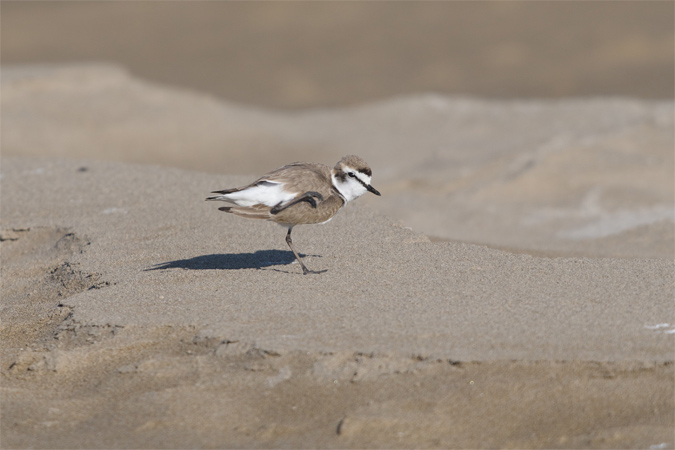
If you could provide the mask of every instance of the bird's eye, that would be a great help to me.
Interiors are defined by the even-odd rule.
[[[351,177],[356,177],[355,173],[353,172],[348,172],[348,175]]]

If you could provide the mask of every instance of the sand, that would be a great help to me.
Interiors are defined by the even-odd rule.
[[[509,102],[435,96],[404,97],[358,107],[290,113],[243,107],[139,81],[116,67],[80,66],[2,69],[3,144],[0,216],[2,263],[2,448],[177,448],[196,447],[449,448],[672,448],[675,413],[673,378],[673,102],[617,99]],[[384,196],[358,199],[326,225],[296,228],[294,242],[310,269],[328,269],[324,274],[304,277],[284,242],[285,230],[272,223],[248,221],[221,213],[203,198],[211,191],[241,184],[280,162],[302,158],[331,164],[345,153],[360,153],[374,168],[373,184]]]

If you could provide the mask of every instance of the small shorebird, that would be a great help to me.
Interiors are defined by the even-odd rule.
[[[332,170],[326,165],[315,163],[298,162],[286,165],[266,174],[251,184],[241,187],[211,192],[218,195],[209,197],[205,200],[218,200],[232,203],[237,206],[220,207],[219,210],[247,218],[272,220],[287,228],[286,241],[303,270],[303,274],[326,272],[324,271],[309,271],[292,245],[291,232],[295,225],[326,223],[348,202],[357,198],[369,191],[379,196],[379,192],[371,186],[372,171],[364,160],[357,156],[351,155],[343,157]]]

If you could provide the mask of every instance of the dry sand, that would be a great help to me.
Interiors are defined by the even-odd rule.
[[[88,67],[3,69],[2,85],[3,145],[0,216],[2,261],[2,448],[368,447],[673,448],[674,380],[672,102],[605,99],[550,102],[492,102],[429,96],[398,99],[356,108],[284,114],[233,106],[207,97],[153,87],[111,67]],[[251,177],[224,175],[302,158],[331,164],[345,153],[360,153],[374,168],[374,185],[383,192],[382,198],[358,199],[327,225],[297,228],[293,239],[311,269],[329,269],[319,276],[304,276],[285,245],[283,228],[224,215],[203,199],[209,191],[251,181]],[[164,167],[111,161],[164,162]],[[213,173],[176,169],[171,164]]]

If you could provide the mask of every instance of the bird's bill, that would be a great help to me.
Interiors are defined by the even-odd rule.
[[[368,191],[378,196],[381,196],[380,192],[375,189],[375,188],[370,185],[367,185],[366,188]]]

